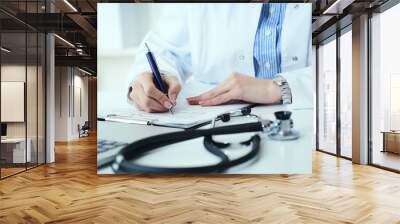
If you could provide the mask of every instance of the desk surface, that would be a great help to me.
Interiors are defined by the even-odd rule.
[[[4,138],[6,139],[1,139],[1,143],[16,143],[25,142],[25,138]],[[28,138],[27,140],[29,141],[30,139]]]
[[[381,133],[388,134],[399,134],[400,136],[400,131],[399,131],[395,130],[397,131],[381,131]]]
[[[291,110],[293,114],[292,117],[295,129],[299,131],[301,135],[299,139],[291,141],[277,141],[271,140],[266,136],[262,136],[260,152],[257,158],[247,163],[229,169],[226,173],[239,174],[258,174],[285,173],[289,174],[298,173],[312,173],[312,148],[314,147],[313,122],[313,109]],[[152,165],[169,167],[202,165],[214,163],[219,160],[207,152],[202,145],[202,138],[199,138],[165,147],[158,149],[152,153],[138,160],[137,163],[144,165]],[[134,124],[127,124],[102,121],[98,123],[98,139],[114,140],[124,142],[131,142],[142,138],[168,132],[175,131],[178,129]],[[252,109],[253,113],[258,115],[265,119],[275,119],[273,112],[284,109],[289,109],[284,106],[261,106]],[[240,134],[221,136],[217,140],[236,142],[246,139],[253,134],[247,133],[245,134]],[[228,156],[234,158],[248,152],[249,148],[244,148],[236,149],[234,148],[228,151]],[[113,173],[110,168],[100,169],[98,173],[102,174]]]

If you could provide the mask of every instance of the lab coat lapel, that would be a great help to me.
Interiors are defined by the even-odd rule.
[[[281,67],[283,72],[306,66],[308,61],[308,56],[309,46],[311,46],[310,39],[311,41],[311,27],[309,24],[311,20],[311,3],[291,3],[287,4],[281,38]]]
[[[245,35],[249,38],[247,44],[248,44],[247,49],[251,49],[251,58],[248,60],[251,60],[252,68],[251,72],[252,76],[255,76],[254,64],[252,54],[253,54],[253,50],[255,39],[256,34],[259,22],[260,15],[263,3],[253,3],[248,9],[248,15],[249,21],[247,29],[247,35]]]
[[[290,67],[292,63],[293,63],[291,59],[291,55],[298,52],[294,52],[297,50],[296,45],[297,44],[303,40],[298,39],[302,36],[302,35],[298,33],[297,36],[296,42],[294,46],[292,46],[293,42],[294,41],[288,41],[294,36],[292,35],[296,33],[292,33],[293,30],[299,30],[294,28],[292,24],[296,24],[294,19],[300,19],[295,15],[297,14],[293,14],[295,10],[294,9],[298,7],[298,6],[297,2],[296,4],[287,4],[285,12],[284,22],[282,27],[281,44],[281,56],[282,70],[285,71],[287,67]],[[291,52],[289,50],[290,48]],[[291,16],[294,15],[296,16]]]
[[[255,36],[258,26],[259,20],[260,15],[263,3],[255,3],[253,4],[251,4],[251,8],[250,6],[248,10],[249,10],[248,15],[249,17],[248,32],[250,39],[251,44],[253,45],[254,44]]]

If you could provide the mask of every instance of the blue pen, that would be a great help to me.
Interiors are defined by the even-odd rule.
[[[145,45],[148,51],[146,54],[146,56],[150,65],[157,89],[158,89],[165,94],[168,95],[168,91],[164,82],[162,78],[156,62],[155,59],[148,46],[146,42]],[[170,113],[172,113],[172,108],[169,108]]]

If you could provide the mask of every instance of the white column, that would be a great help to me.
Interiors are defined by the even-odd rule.
[[[54,142],[55,128],[55,45],[54,34],[50,33],[46,35],[46,163],[50,163],[55,162],[55,146]],[[54,6],[50,1],[46,1],[46,12],[54,12]]]
[[[46,142],[47,147],[46,150],[46,163],[51,163],[55,161],[55,147],[54,143],[55,125],[55,53],[54,34],[47,34],[46,39],[47,50],[46,55],[47,66],[46,69],[46,85],[47,89],[46,94]]]

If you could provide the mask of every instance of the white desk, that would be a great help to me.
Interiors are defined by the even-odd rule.
[[[273,113],[279,110],[288,109],[292,111],[292,117],[295,129],[299,131],[301,135],[299,139],[292,141],[276,141],[268,139],[266,136],[262,137],[260,152],[257,158],[244,164],[229,169],[226,173],[237,174],[272,174],[283,173],[287,174],[304,173],[312,173],[312,148],[314,147],[313,122],[313,109],[291,109],[284,106],[263,106],[254,108],[253,107],[252,112],[266,119],[275,119]],[[144,165],[170,166],[189,166],[209,164],[214,163],[219,160],[207,152],[202,145],[202,138],[200,138],[161,148],[138,160],[137,163]],[[142,138],[168,132],[175,131],[178,129],[131,124],[126,124],[110,122],[98,122],[98,139],[114,140],[124,142],[131,142]],[[224,140],[236,142],[246,139],[252,134],[236,134],[234,135],[221,136],[218,140]],[[233,158],[245,154],[247,149],[230,149],[228,155]],[[114,172],[108,167],[98,171],[99,174],[109,174]]]
[[[11,148],[12,152],[12,163],[21,163],[30,162],[31,160],[31,145],[32,143],[30,138],[27,138],[26,141],[27,142],[26,153],[25,152],[25,138],[4,138],[6,139],[1,139],[2,149],[4,152],[10,149],[7,147],[13,147]],[[6,147],[5,149],[2,147]]]

